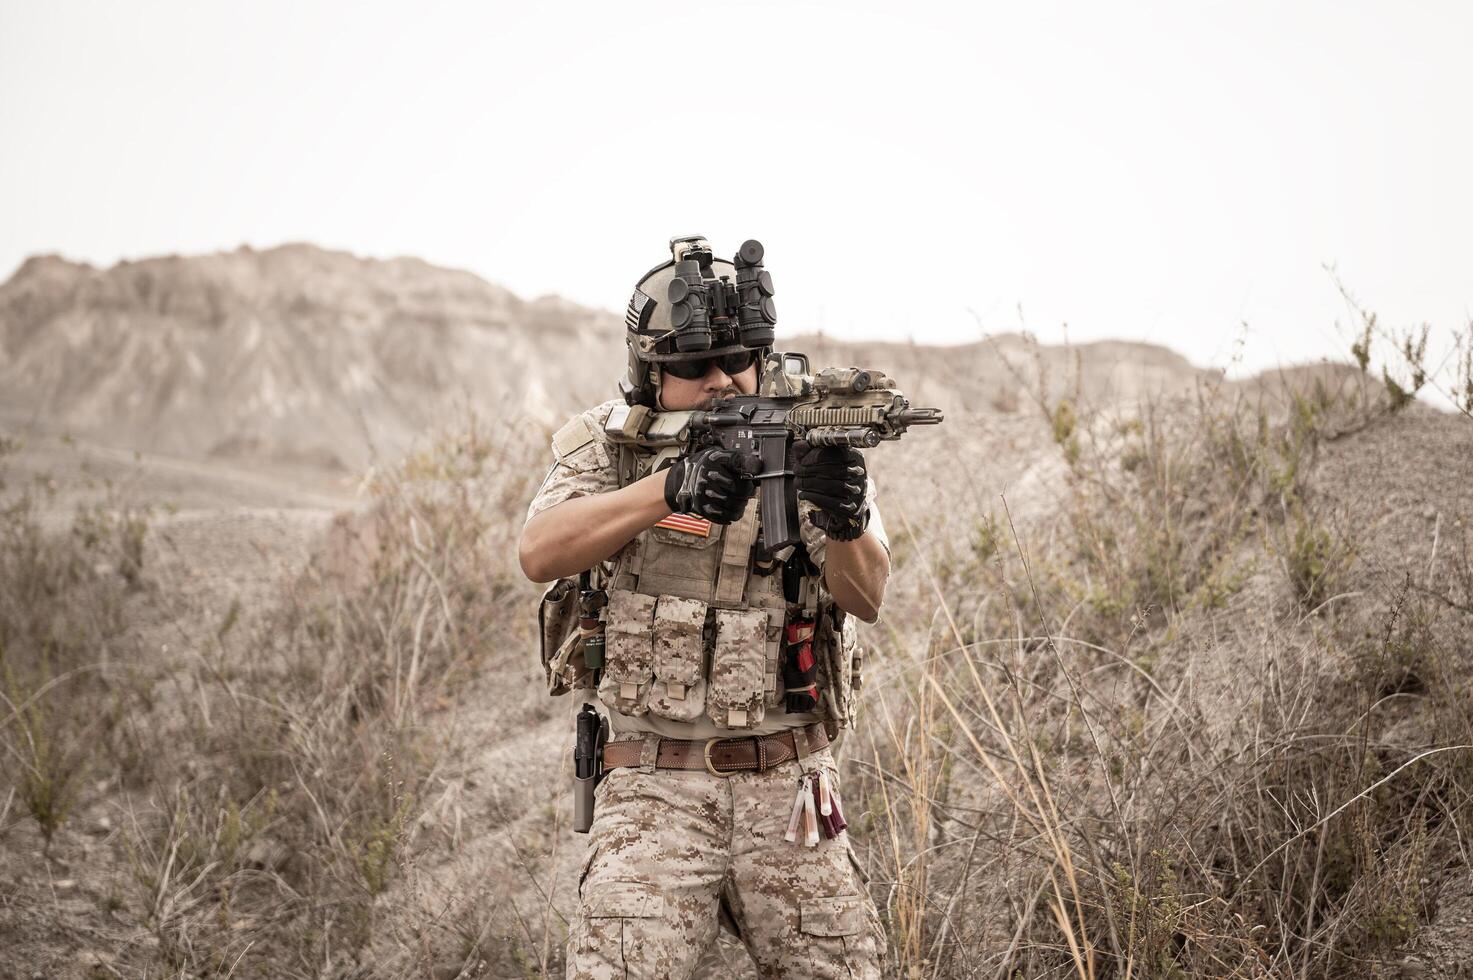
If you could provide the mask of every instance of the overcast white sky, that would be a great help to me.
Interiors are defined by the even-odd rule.
[[[668,236],[700,231],[728,254],[747,236],[763,240],[778,290],[779,330],[957,342],[990,332],[1026,325],[1045,339],[1141,338],[1168,344],[1202,364],[1228,365],[1241,335],[1243,369],[1344,353],[1346,311],[1323,264],[1393,325],[1426,321],[1445,331],[1468,320],[1473,291],[1473,3],[921,3],[694,3],[94,3],[0,0],[0,278],[36,251],[107,264],[120,259],[304,240],[376,256],[407,254],[470,270],[528,296],[554,291],[582,303],[620,310],[636,277],[665,257]]]

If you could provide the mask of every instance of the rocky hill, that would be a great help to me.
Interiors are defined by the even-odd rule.
[[[107,445],[198,459],[308,464],[357,472],[375,458],[395,458],[424,433],[469,406],[482,414],[506,413],[549,428],[576,409],[609,397],[623,361],[619,316],[550,297],[527,301],[468,272],[439,268],[411,257],[379,261],[298,243],[260,251],[245,247],[223,254],[152,258],[101,269],[52,256],[30,258],[0,290],[0,412],[13,422],[73,433]],[[815,366],[847,362],[886,369],[918,401],[947,409],[1010,413],[1023,395],[1019,378],[1036,379],[1040,369],[1095,396],[1188,386],[1201,375],[1185,359],[1161,347],[1111,342],[1067,349],[1038,346],[1015,334],[957,347],[888,343],[847,343],[797,332],[787,323],[783,346],[810,352]]]
[[[393,455],[458,405],[549,420],[561,411],[561,385],[591,388],[593,367],[616,353],[616,318],[550,297],[528,302],[467,272],[437,268],[416,259],[373,260],[301,244],[264,250],[122,262],[106,271],[49,256],[29,259],[0,290],[0,407],[10,415],[130,448],[181,455],[306,462],[358,470],[376,453]]]
[[[528,302],[466,273],[294,247],[94,268],[38,257],[0,288],[0,539],[0,695],[15,706],[0,743],[0,976],[560,976],[588,842],[569,831],[570,702],[540,697],[535,585],[516,562],[523,513],[547,462],[545,427],[610,392],[621,360],[618,317],[550,299]],[[1468,680],[1473,674],[1473,433],[1465,417],[1394,399],[1375,350],[1368,373],[1320,365],[1225,385],[1163,348],[1119,343],[1047,348],[1015,335],[949,348],[788,334],[815,363],[879,366],[948,420],[871,456],[893,552],[882,621],[862,629],[867,665],[861,721],[839,747],[854,850],[889,931],[889,974],[969,978],[1076,975],[1161,977],[1466,978],[1473,898],[1464,831],[1473,817]],[[730,939],[709,950],[699,977],[751,977],[743,947]],[[464,430],[457,403],[532,420],[522,431]],[[435,431],[455,436],[365,479],[342,477]],[[5,439],[48,430],[76,438]]]

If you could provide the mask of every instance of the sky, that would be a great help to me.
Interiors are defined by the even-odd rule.
[[[528,297],[549,293],[620,311],[640,274],[667,258],[669,237],[701,232],[728,256],[748,237],[765,243],[782,331],[953,344],[1021,327],[1045,340],[1146,339],[1234,373],[1347,354],[1352,320],[1336,279],[1392,327],[1430,323],[1437,339],[1473,314],[1473,3],[1323,2],[1006,3],[732,2],[720,4],[578,3],[73,2],[0,0],[0,278],[37,252],[94,262],[305,241],[373,256],[412,255],[474,272]]]

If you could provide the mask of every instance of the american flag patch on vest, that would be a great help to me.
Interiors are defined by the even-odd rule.
[[[712,522],[697,516],[678,513],[673,514],[658,522],[655,526],[706,537],[710,535]]]

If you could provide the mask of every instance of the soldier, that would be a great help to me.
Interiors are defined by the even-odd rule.
[[[546,623],[566,613],[572,577],[591,569],[588,586],[605,594],[603,668],[551,666],[556,694],[561,676],[594,683],[611,722],[568,954],[568,977],[688,977],[716,936],[719,921],[736,930],[762,977],[878,977],[884,935],[844,828],[832,740],[849,724],[861,668],[853,618],[876,621],[889,572],[888,545],[862,455],[854,449],[797,447],[794,465],[802,541],[768,556],[757,551],[756,459],[717,447],[691,454],[654,437],[661,414],[708,408],[721,396],[765,390],[773,333],[772,291],[758,242],[745,243],[734,264],[713,258],[703,238],[672,240],[672,259],[639,280],[625,321],[629,357],[620,397],[574,417],[552,439],[555,462],[530,506],[520,545],[521,567],[534,582],[557,582],[544,598],[544,660],[549,660]],[[710,330],[693,343],[684,330]]]

